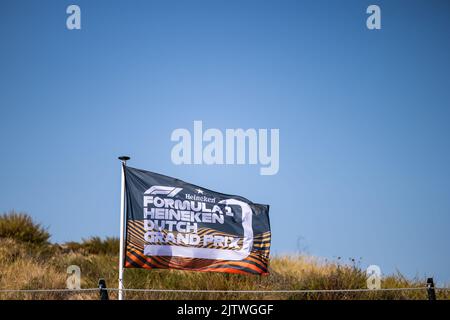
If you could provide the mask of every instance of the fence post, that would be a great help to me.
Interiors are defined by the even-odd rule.
[[[107,288],[105,280],[102,278],[100,278],[98,283],[100,298],[100,300],[109,300],[108,291],[106,290]]]
[[[427,286],[428,300],[436,300],[435,288],[433,278],[428,278],[427,281]]]

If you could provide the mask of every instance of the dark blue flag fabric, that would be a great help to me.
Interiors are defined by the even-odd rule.
[[[126,206],[126,254],[124,268],[156,268],[248,274],[268,274],[268,267],[271,236],[269,218],[269,206],[254,203],[240,196],[219,193],[170,177],[125,166]]]

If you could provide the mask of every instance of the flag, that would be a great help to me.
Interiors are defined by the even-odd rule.
[[[269,218],[269,206],[254,203],[240,196],[219,193],[167,176],[125,166],[126,213],[125,268],[170,269],[268,275],[268,267],[271,236]]]

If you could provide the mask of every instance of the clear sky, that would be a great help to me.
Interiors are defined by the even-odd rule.
[[[131,166],[165,174],[221,192],[241,195],[256,202],[270,204],[274,253],[304,252],[325,258],[362,259],[361,265],[378,264],[384,273],[400,271],[408,276],[434,276],[438,282],[450,283],[450,84],[450,3],[446,1],[258,1],[254,0],[112,1],[43,1],[1,0],[0,8],[0,213],[13,209],[28,212],[50,230],[53,241],[79,240],[93,235],[119,236],[120,166],[116,156],[126,154],[132,156]],[[280,172],[273,176],[260,176],[258,166],[177,166],[172,163],[170,134],[177,128],[192,129],[194,120],[202,120],[205,128],[280,128]],[[374,3],[380,5],[382,13],[382,30],[371,31],[366,28],[366,7]],[[82,30],[69,31],[66,27],[66,7],[73,3],[81,7]]]

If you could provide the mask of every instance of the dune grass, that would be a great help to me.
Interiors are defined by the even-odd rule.
[[[357,289],[366,287],[366,275],[356,262],[351,260],[347,263],[329,261],[317,258],[298,255],[300,256],[276,256],[271,259],[269,276],[248,276],[232,274],[193,272],[170,270],[125,269],[124,281],[126,288],[142,288],[182,290],[282,290],[325,289]],[[105,278],[108,287],[117,287],[118,269],[118,240],[114,238],[101,239],[97,237],[84,240],[80,243],[72,242],[60,245],[48,243],[48,238],[35,243],[23,239],[29,239],[20,233],[18,238],[11,232],[6,236],[0,236],[0,290],[11,289],[62,289],[66,287],[67,267],[74,264],[81,268],[81,288],[97,288],[99,278]],[[157,292],[147,293],[125,292],[126,299],[306,299],[310,300],[323,299],[342,299],[346,300],[365,299],[427,299],[427,294],[425,290],[416,291],[321,293],[206,293]],[[35,293],[0,292],[0,299],[99,299],[99,292],[57,292]],[[424,287],[427,279],[406,279],[400,273],[383,277],[382,287],[389,288],[412,287]],[[449,291],[437,291],[437,299],[450,299]],[[118,293],[113,290],[110,294],[111,299],[115,299]],[[30,220],[24,219],[26,225],[30,226]],[[40,231],[40,225],[34,225]]]
[[[126,288],[147,288],[180,290],[184,289],[205,290],[281,290],[366,288],[365,272],[355,265],[324,261],[320,259],[303,256],[279,256],[271,258],[270,276],[247,276],[231,274],[192,272],[168,270],[125,269],[125,280]],[[105,278],[108,287],[117,287],[118,267],[118,255],[111,252],[105,253],[90,253],[81,247],[75,250],[58,245],[50,245],[45,249],[32,247],[15,239],[0,239],[0,289],[40,289],[65,288],[67,276],[66,272],[68,265],[78,265],[81,269],[81,288],[96,288],[99,278]],[[240,294],[232,293],[180,293],[176,292],[166,293],[157,292],[147,293],[126,293],[126,299],[313,299],[427,299],[426,290],[420,291],[353,293],[266,293],[259,294],[251,293]],[[84,292],[82,293],[0,293],[0,299],[98,299],[98,292]],[[409,280],[399,274],[384,277],[382,287],[423,287],[426,279],[417,279]],[[449,295],[444,292],[437,292],[438,299],[450,299]],[[109,292],[112,299],[116,298],[116,292]]]

